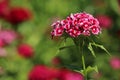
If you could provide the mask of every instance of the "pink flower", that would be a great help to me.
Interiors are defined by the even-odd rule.
[[[25,58],[29,58],[33,56],[34,51],[33,47],[27,44],[20,44],[18,47],[18,54],[23,57]]]
[[[110,60],[110,64],[113,69],[120,69],[120,58],[116,57],[112,57]]]
[[[97,15],[97,18],[99,22],[101,27],[104,28],[109,29],[107,28],[111,28],[112,22],[112,20],[109,16],[105,15]]]
[[[52,32],[51,33],[52,36],[61,36],[65,33],[67,33],[69,36],[74,37],[78,37],[79,35],[90,36],[92,34],[97,35],[101,32],[101,28],[100,28],[98,20],[91,15],[87,13],[83,12],[85,13],[80,13],[72,14],[65,19],[60,21],[58,21],[52,24],[53,28]]]
[[[8,15],[5,16],[5,20],[6,20],[12,24],[18,24],[25,21],[30,20],[32,16],[31,11],[25,8],[19,7],[14,7],[16,8],[11,8]]]
[[[0,45],[3,46],[7,44],[11,44],[16,38],[16,36],[17,36],[15,32],[11,30],[1,30],[0,33]]]
[[[57,73],[57,69],[53,68],[50,68],[46,66],[42,65],[37,65],[33,67],[29,74],[28,79],[29,80],[54,80],[56,78],[58,71]]]
[[[59,79],[57,80],[84,80],[84,78],[82,74],[77,72],[75,72],[65,69],[61,69],[60,72]]]
[[[92,26],[91,29],[93,34],[95,34],[95,35],[99,34],[100,28],[95,26]]]

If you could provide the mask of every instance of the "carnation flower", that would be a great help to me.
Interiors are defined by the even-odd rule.
[[[75,72],[65,69],[61,69],[60,73],[59,78],[58,80],[84,80],[84,78],[82,74],[77,72]]]
[[[15,32],[11,30],[1,30],[0,33],[0,46],[3,46],[7,44],[11,44],[16,38],[17,36]]]
[[[6,15],[5,20],[6,20],[12,24],[18,24],[25,21],[29,20],[31,17],[32,16],[31,11],[25,8],[19,7],[14,7],[16,8],[11,8],[9,13],[10,14]]]
[[[112,24],[112,20],[109,16],[105,15],[97,15],[97,18],[99,22],[101,27],[106,29],[110,28]]]
[[[52,36],[62,36],[62,35],[67,33],[69,36],[74,37],[78,37],[79,35],[90,36],[91,34],[96,35],[97,35],[101,32],[101,28],[100,28],[98,20],[91,15],[87,13],[83,12],[85,13],[80,13],[72,14],[65,19],[60,21],[56,21],[56,22],[52,24],[53,28],[52,32],[51,33]]]
[[[110,60],[110,64],[113,69],[120,69],[120,58],[116,57],[112,57]]]
[[[56,79],[57,75],[58,74],[57,69],[46,67],[48,66],[41,65],[37,65],[33,67],[29,74],[28,79],[29,80],[52,80]]]
[[[23,57],[25,58],[29,58],[33,56],[34,51],[33,47],[27,44],[20,44],[18,47],[18,54]]]

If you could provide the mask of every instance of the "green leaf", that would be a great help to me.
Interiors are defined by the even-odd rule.
[[[120,15],[119,4],[118,5],[118,0],[110,0],[110,5],[113,10],[119,15]]]
[[[88,48],[91,52],[91,53],[95,58],[96,56],[92,46],[92,43],[89,43]]]
[[[92,45],[93,45],[100,48],[106,52],[107,54],[111,56],[111,55],[103,45],[95,44],[97,43],[92,43]]]
[[[98,74],[98,70],[97,66],[91,67],[92,66],[88,66],[86,70],[87,74],[88,73],[92,71],[96,71]]]
[[[66,48],[74,47],[74,45],[69,45],[71,46],[64,46],[59,48],[59,50],[68,49]]]
[[[93,67],[89,66],[84,70],[76,71],[82,73],[84,75],[86,75],[87,72],[87,74],[93,71],[97,72],[98,74],[98,67],[96,66]]]

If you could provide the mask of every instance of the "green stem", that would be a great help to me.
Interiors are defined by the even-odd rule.
[[[82,54],[82,59],[83,69],[85,70],[86,69],[85,64],[84,54],[83,56]]]
[[[74,43],[77,47],[78,48],[78,52],[82,55],[82,61],[83,71],[85,78],[85,80],[87,80],[87,74],[86,69],[85,60],[83,52],[84,42],[84,37],[78,37],[80,38],[73,39]],[[81,60],[80,61],[81,63]]]
[[[84,72],[85,80],[87,80],[87,75],[86,68],[84,55],[83,51],[84,43],[84,36],[82,39],[82,42],[80,43],[81,40],[79,40],[80,46],[79,44],[80,49],[79,47],[79,53],[81,50],[82,58],[82,64]]]
[[[84,72],[85,80],[87,80],[87,76],[85,63],[85,59],[83,53],[82,56],[82,63]]]

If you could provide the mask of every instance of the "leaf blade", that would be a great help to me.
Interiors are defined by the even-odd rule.
[[[95,53],[92,46],[92,43],[89,43],[88,48],[93,56],[96,57]]]
[[[100,48],[106,52],[107,54],[111,56],[111,55],[103,45],[95,44],[97,43],[92,43],[92,45],[93,45]]]

